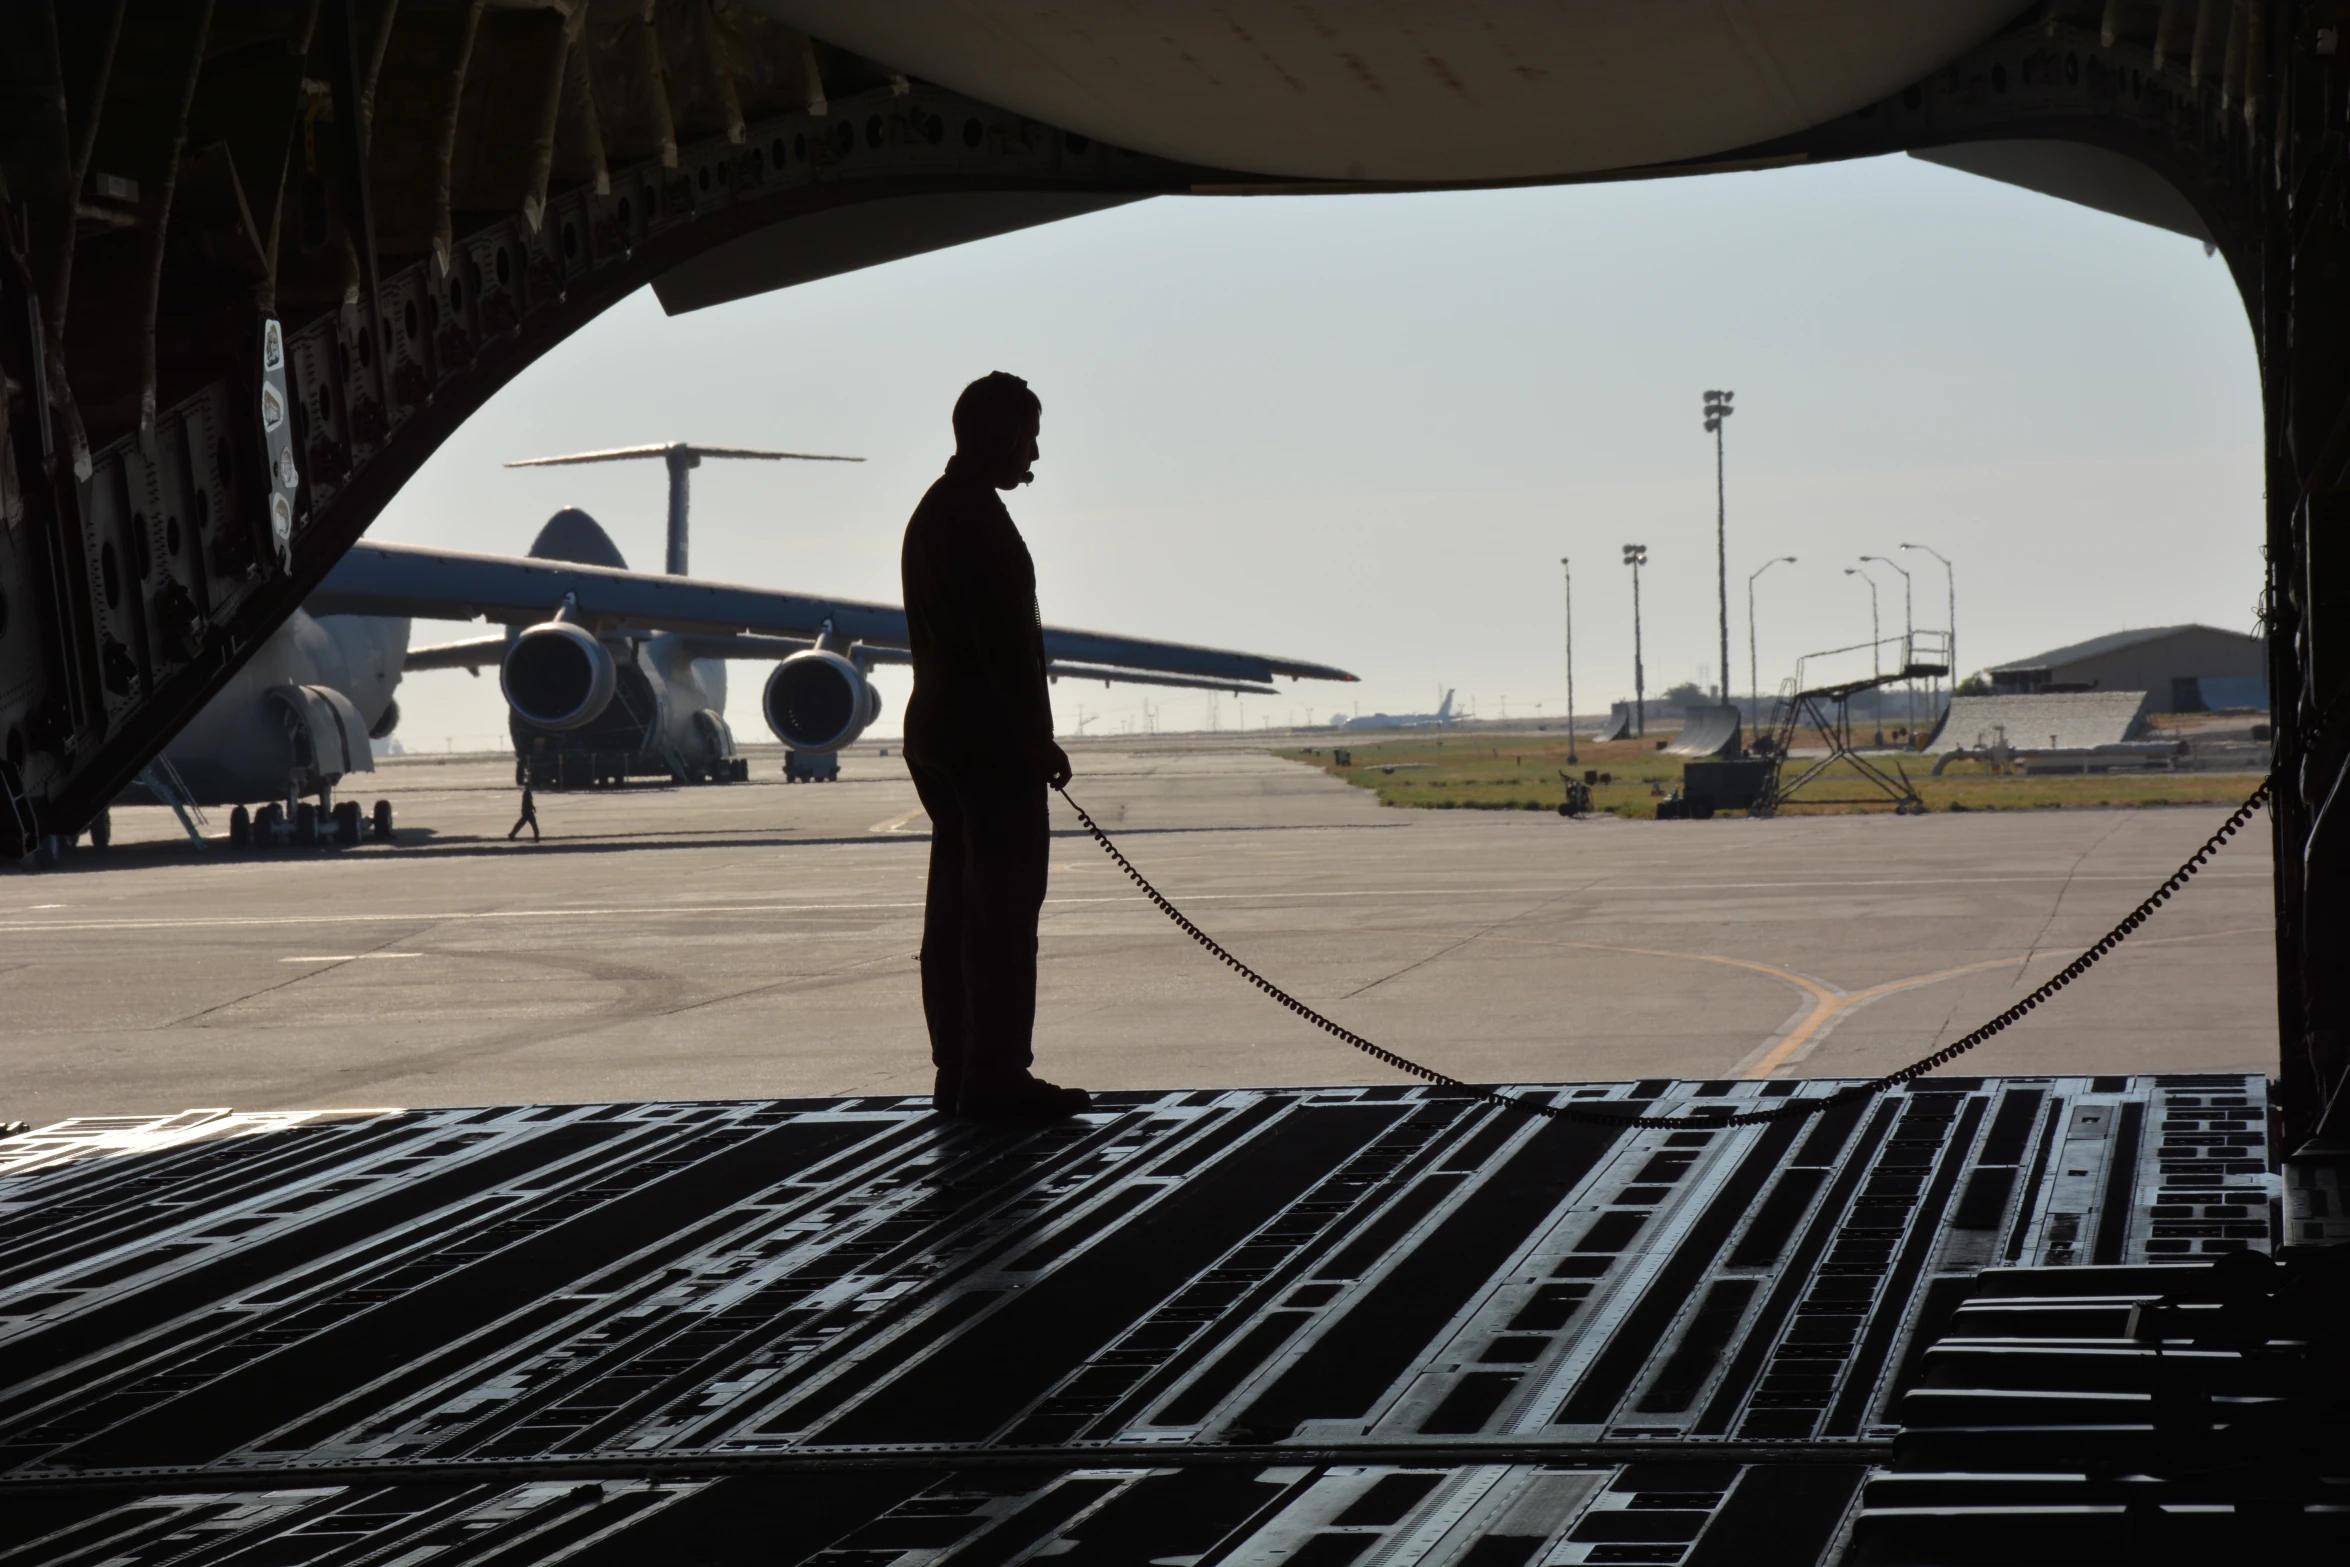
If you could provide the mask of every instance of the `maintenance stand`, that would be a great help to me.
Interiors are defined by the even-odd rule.
[[[1910,679],[1945,675],[1946,665],[1905,661],[1902,671],[1867,679],[1781,693],[1768,746],[1769,772],[1749,811],[1754,818],[1770,817],[1787,804],[1873,804],[1882,798],[1894,801],[1894,814],[1924,815],[1926,805],[1897,761],[1889,773],[1862,753],[1853,742],[1850,702],[1853,696]],[[1790,783],[1783,780],[1795,733],[1807,717],[1829,742],[1826,754],[1815,759]],[[1801,793],[1816,782],[1830,789],[1846,780],[1826,781],[1838,761],[1848,762],[1859,784],[1874,792],[1857,794]]]

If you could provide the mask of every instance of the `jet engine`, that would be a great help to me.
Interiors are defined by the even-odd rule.
[[[861,671],[847,658],[828,650],[813,649],[794,654],[777,665],[767,681],[762,698],[763,713],[772,732],[790,748],[805,752],[828,752],[849,744],[880,716],[882,700]]]
[[[509,706],[525,722],[552,731],[576,730],[593,722],[613,699],[618,675],[612,654],[595,635],[576,623],[556,620],[525,628],[509,647],[501,667],[501,686]]]

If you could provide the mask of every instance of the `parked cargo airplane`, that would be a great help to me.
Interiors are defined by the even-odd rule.
[[[1448,688],[1438,709],[1432,713],[1392,715],[1383,713],[1347,717],[1340,715],[1334,719],[1334,726],[1348,730],[1387,730],[1445,726],[1453,721],[1454,690]]]
[[[725,659],[774,660],[761,705],[768,727],[793,751],[827,756],[852,742],[878,718],[882,702],[867,677],[877,664],[909,662],[906,617],[897,607],[628,571],[606,532],[585,513],[568,508],[549,519],[528,557],[514,558],[362,541],[343,558],[307,602],[163,751],[166,764],[123,798],[161,803],[179,780],[191,804],[232,805],[232,842],[358,841],[367,827],[357,802],[334,799],[351,774],[373,770],[369,738],[390,735],[399,718],[394,692],[407,670],[497,664],[519,745],[586,760],[648,751],[669,755],[677,779],[741,776],[731,733],[723,718]],[[1042,634],[1049,676],[1271,695],[1275,676],[1353,681],[1343,669],[1240,652],[1049,627]],[[485,619],[507,625],[501,636],[412,650],[408,646],[410,618]],[[390,835],[389,806],[378,802],[372,829]],[[562,742],[584,733],[598,745],[573,749]]]

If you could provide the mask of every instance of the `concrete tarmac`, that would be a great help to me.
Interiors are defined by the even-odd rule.
[[[915,975],[928,827],[900,762],[866,746],[845,760],[839,784],[784,786],[776,751],[755,752],[752,784],[540,795],[541,843],[505,839],[517,805],[510,758],[387,761],[356,795],[394,801],[399,844],[345,850],[196,851],[162,810],[117,809],[114,848],[45,873],[0,876],[0,1121],[176,1111],[927,1092],[930,1074]],[[1311,769],[1228,744],[1120,741],[1077,747],[1074,792],[1167,895],[1248,962],[1349,1027],[1446,1072],[1483,1082],[1879,1074],[1925,1054],[2006,1006],[2092,942],[2200,843],[2226,813],[2210,808],[1654,822],[1392,809]],[[1058,803],[1036,1043],[1040,1075],[1094,1088],[1387,1083],[1397,1075],[1291,1017],[1202,954],[1128,885]],[[2149,925],[2062,997],[1948,1071],[1975,1074],[2269,1071],[2277,1063],[2268,826],[2260,817]]]

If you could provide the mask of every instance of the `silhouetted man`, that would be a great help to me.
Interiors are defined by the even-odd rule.
[[[997,493],[1031,480],[1042,406],[1022,379],[998,371],[967,386],[952,411],[958,450],[910,518],[900,563],[916,681],[905,719],[905,757],[933,829],[921,962],[923,1001],[936,1071],[934,1105],[939,1111],[992,1120],[1062,1116],[1088,1109],[1089,1096],[1031,1075],[1039,912],[1046,888],[1048,839],[1047,788],[1067,782],[1071,763],[1053,737],[1032,558]]]
[[[531,785],[527,780],[523,786],[520,809],[520,816],[507,835],[510,841],[516,838],[526,825],[530,828],[533,842],[540,841],[540,832]]]

